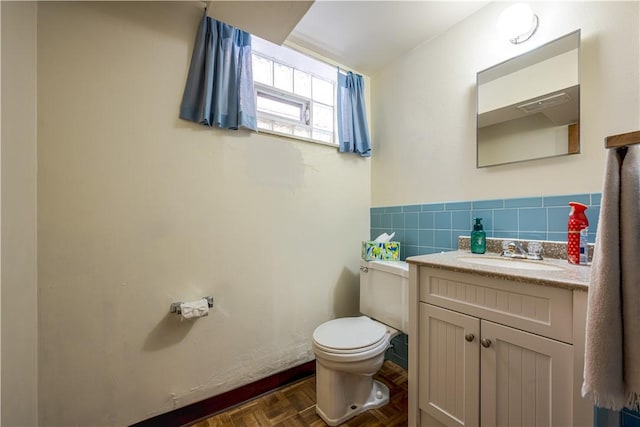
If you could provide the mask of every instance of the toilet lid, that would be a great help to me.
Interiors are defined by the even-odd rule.
[[[370,346],[378,342],[385,337],[386,331],[386,326],[380,323],[376,322],[365,316],[335,319],[326,322],[316,328],[313,334],[314,341],[324,347],[342,350],[356,349]]]

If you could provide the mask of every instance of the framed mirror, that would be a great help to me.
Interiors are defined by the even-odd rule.
[[[477,168],[580,153],[580,92],[579,71],[580,29],[521,55],[477,73]]]

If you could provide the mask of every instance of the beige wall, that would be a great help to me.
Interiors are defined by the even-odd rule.
[[[320,321],[357,312],[358,242],[368,236],[369,192],[375,205],[599,191],[604,160],[603,136],[640,128],[639,81],[638,3],[534,3],[542,25],[530,43],[515,47],[497,39],[492,30],[502,5],[490,4],[450,31],[407,54],[372,78],[374,155],[371,161],[338,154],[334,149],[262,135],[207,129],[176,119],[200,9],[197,5],[163,2],[143,3],[44,2],[39,5],[2,3],[1,231],[2,425],[34,425],[37,411],[40,425],[125,425],[212,396],[312,358],[309,335]],[[475,170],[475,72],[578,28],[582,28],[582,155]],[[216,306],[208,318],[183,323],[167,313],[170,302],[197,298],[213,294]],[[36,175],[38,240],[35,252]],[[35,95],[37,33],[37,105]]]
[[[497,37],[495,24],[506,3],[491,3],[442,35],[423,44],[372,76],[372,124],[374,131],[371,186],[373,206],[563,194],[601,191],[605,152],[602,139],[606,136],[640,129],[640,79],[639,2],[581,2],[533,2],[532,7],[540,19],[540,28],[530,41],[517,46]],[[581,154],[577,155],[481,169],[476,169],[475,130],[476,97],[475,86],[477,72],[577,29],[581,30]]]
[[[208,129],[176,118],[196,30],[202,12],[199,4],[160,2],[80,2],[74,3],[42,2],[38,10],[38,222],[40,346],[40,425],[126,425],[226,391],[313,358],[310,343],[313,328],[329,318],[358,313],[359,242],[369,236],[369,160],[340,154],[333,148],[263,135]],[[215,307],[207,318],[184,322],[167,313],[171,302],[193,300],[206,295],[215,297]]]
[[[36,32],[37,6],[32,2],[4,2],[0,3],[2,13],[2,99],[1,194],[1,321],[2,353],[1,382],[2,392],[0,426],[37,426],[37,389],[38,373],[37,356],[37,272],[36,241]]]

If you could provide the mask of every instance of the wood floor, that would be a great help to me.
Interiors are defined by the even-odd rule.
[[[197,422],[191,426],[196,427],[269,427],[273,426],[284,427],[322,427],[326,425],[315,411],[316,387],[315,376],[295,383],[207,419]],[[396,427],[407,426],[407,371],[387,359],[375,377],[389,387],[390,393],[390,400],[388,404],[380,408],[365,412],[347,421],[341,426],[348,427]]]

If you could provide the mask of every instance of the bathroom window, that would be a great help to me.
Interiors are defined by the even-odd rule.
[[[253,79],[256,90],[258,130],[314,142],[337,146],[336,127],[336,68],[323,62],[286,47],[276,45],[252,35],[252,47]]]

